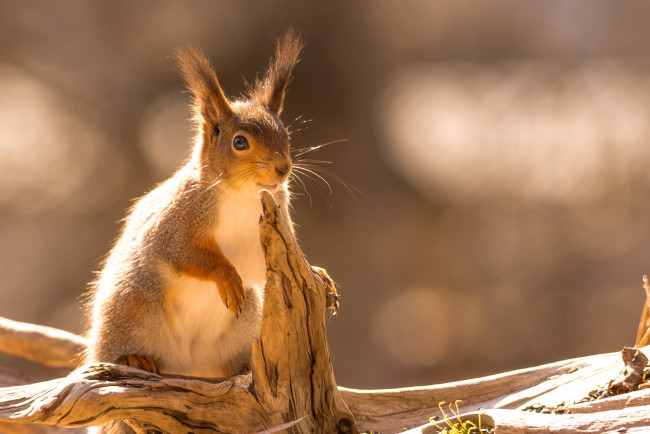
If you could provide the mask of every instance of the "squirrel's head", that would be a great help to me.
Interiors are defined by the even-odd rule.
[[[261,189],[274,190],[286,187],[291,169],[290,144],[288,131],[278,117],[282,109],[285,92],[293,69],[304,44],[291,29],[278,39],[275,53],[265,74],[250,87],[244,100],[229,101],[220,86],[214,69],[203,53],[195,48],[188,48],[177,52],[177,57],[183,77],[194,99],[194,114],[199,129],[194,151],[208,182],[225,182],[230,187],[256,194]]]

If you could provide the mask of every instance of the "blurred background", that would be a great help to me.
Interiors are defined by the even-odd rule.
[[[376,0],[312,2],[282,1],[81,1],[55,2],[27,0],[0,4],[0,316],[82,332],[81,296],[120,227],[119,221],[132,200],[172,174],[189,151],[188,100],[170,55],[188,43],[202,47],[213,61],[226,94],[236,97],[267,63],[276,37],[289,25],[301,30],[308,43],[289,90],[283,120],[294,125],[293,146],[306,147],[346,139],[304,156],[333,162],[323,166],[355,187],[352,191],[326,175],[332,187],[305,179],[306,189],[296,184],[295,215],[300,242],[311,263],[325,267],[341,287],[340,315],[327,320],[331,355],[338,384],[350,387],[383,388],[461,380],[585,355],[614,351],[633,343],[644,297],[640,277],[649,272],[650,218],[650,26],[650,3],[555,0],[545,2]],[[23,361],[2,356],[0,363],[26,369]]]

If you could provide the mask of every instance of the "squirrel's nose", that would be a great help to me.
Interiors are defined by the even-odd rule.
[[[281,177],[283,177],[289,172],[290,168],[289,164],[287,163],[283,163],[275,166],[276,173]]]

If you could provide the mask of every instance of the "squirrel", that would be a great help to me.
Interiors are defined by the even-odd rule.
[[[159,373],[207,377],[230,377],[245,372],[250,361],[253,341],[260,333],[266,265],[259,237],[259,223],[262,211],[259,193],[263,188],[273,195],[282,215],[291,226],[288,185],[292,167],[289,132],[279,118],[290,77],[303,47],[302,39],[292,29],[278,39],[274,55],[265,74],[250,86],[245,97],[232,101],[225,96],[212,66],[200,49],[190,47],[177,52],[176,56],[182,76],[193,98],[194,119],[198,128],[191,155],[178,171],[136,202],[125,219],[121,233],[89,291],[89,345],[84,361],[118,363]],[[338,308],[338,295],[325,270],[313,267],[326,285],[328,307]]]

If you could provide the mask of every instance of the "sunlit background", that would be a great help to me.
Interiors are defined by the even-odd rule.
[[[293,146],[306,147],[346,139],[308,155],[333,163],[325,167],[354,186],[351,190],[329,177],[332,188],[306,179],[307,191],[295,185],[294,215],[302,247],[312,263],[326,268],[341,287],[340,316],[327,319],[329,340],[337,383],[351,387],[392,387],[460,380],[633,345],[642,304],[641,275],[650,272],[650,41],[650,2],[562,1],[537,2],[487,1],[482,2],[385,0],[311,2],[285,1],[118,1],[0,2],[0,316],[83,332],[81,296],[120,227],[119,221],[132,200],[172,173],[189,151],[188,100],[171,58],[174,49],[190,44],[202,47],[214,63],[227,94],[235,97],[266,63],[273,48],[273,38],[289,25],[300,29],[308,43],[289,90],[283,120],[294,125]],[[2,356],[0,363],[25,368],[22,361]]]

